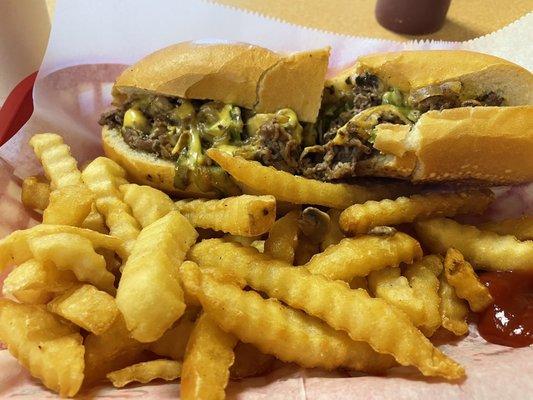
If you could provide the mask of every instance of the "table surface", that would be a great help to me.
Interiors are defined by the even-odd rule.
[[[505,26],[529,12],[533,11],[533,0],[452,0],[446,22],[441,30],[430,35],[418,36],[401,35],[387,30],[379,25],[374,17],[375,0],[262,0],[218,0],[214,2],[240,7],[293,23],[349,35],[368,36],[405,41],[415,38],[432,39],[451,41],[464,41],[488,34]]]
[[[256,12],[292,23],[343,34],[391,39],[405,41],[413,38],[464,41],[496,31],[533,10],[533,0],[452,0],[447,20],[441,30],[432,34],[417,37],[397,34],[386,30],[377,23],[374,17],[375,0],[212,0],[218,3],[241,8]],[[44,53],[56,0],[0,0],[0,105],[10,90],[22,79],[37,69]]]

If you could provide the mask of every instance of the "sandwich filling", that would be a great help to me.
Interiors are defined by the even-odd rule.
[[[375,75],[368,73],[348,77],[342,85],[325,87],[322,105],[317,122],[314,127],[316,140],[316,144],[303,150],[299,161],[300,173],[307,177],[327,181],[349,178],[358,175],[357,166],[358,162],[370,158],[380,152],[372,147],[375,139],[375,127],[382,123],[414,125],[423,113],[433,110],[441,110],[460,107],[503,106],[506,100],[494,92],[483,93],[476,96],[467,96],[463,93],[461,81],[451,81],[440,84],[431,85],[413,90],[409,93],[403,93],[396,88],[388,86]]]
[[[204,154],[206,150],[213,147],[294,174],[325,181],[337,181],[359,176],[358,163],[380,153],[374,146],[376,126],[383,123],[413,125],[423,113],[433,110],[441,110],[460,107],[503,106],[506,100],[494,92],[482,93],[476,96],[466,96],[459,80],[419,88],[405,94],[393,87],[389,87],[374,74],[365,73],[347,78],[341,85],[332,85],[325,88],[320,112],[316,124],[300,124],[295,112],[289,109],[282,109],[274,113],[256,114],[249,110],[233,105],[214,101],[192,100],[144,93],[133,95],[111,110],[102,114],[99,123],[120,131],[126,143],[133,149],[150,153],[175,163],[176,172],[174,186],[179,189],[186,189],[191,183],[204,192],[217,192],[222,195],[236,195],[241,191],[230,177]]]
[[[298,170],[298,161],[301,150],[303,130],[295,113],[289,109],[283,109],[271,114],[254,114],[248,110],[229,104],[212,101],[190,100],[147,94],[133,96],[102,115],[98,123],[120,131],[126,143],[133,149],[154,154],[158,157],[175,163],[176,170],[174,184],[176,188],[184,190],[192,183],[203,192],[217,192],[222,195],[234,195],[240,192],[233,180],[204,153],[208,148],[216,148],[296,174]]]

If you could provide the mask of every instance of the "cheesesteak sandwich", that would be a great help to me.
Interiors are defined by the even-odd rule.
[[[418,183],[450,181],[492,185],[521,183],[533,181],[532,73],[498,57],[467,51],[411,51],[371,55],[360,58],[354,66],[325,81],[329,49],[283,55],[262,48],[245,44],[187,42],[168,47],[146,57],[122,73],[113,87],[114,108],[101,116],[103,142],[106,155],[121,164],[136,181],[187,197],[217,197],[239,194],[242,188],[205,153],[211,148],[306,178],[337,183],[360,177],[378,177],[402,179]]]
[[[253,45],[241,44],[187,42],[171,46],[151,54],[123,72],[117,79],[113,88],[114,108],[103,114],[101,118],[103,144],[106,155],[122,165],[136,181],[180,195],[210,197],[238,194],[240,190],[227,174],[205,155],[206,150],[213,147],[261,161],[266,164],[295,173],[298,169],[298,159],[303,147],[303,129],[300,122],[314,122],[318,114],[329,55],[329,49],[283,55]]]
[[[509,184],[533,181],[533,94],[533,76],[529,71],[497,57],[466,51],[406,51],[371,55],[360,58],[355,65],[326,82],[322,106],[315,130],[317,145],[304,149],[300,161],[300,169],[303,176],[329,181],[356,176],[379,176],[403,178],[418,182],[463,181],[490,184]]]

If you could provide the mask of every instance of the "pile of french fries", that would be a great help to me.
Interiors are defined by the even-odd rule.
[[[174,200],[157,189],[128,182],[125,171],[110,159],[98,157],[81,170],[58,134],[38,134],[29,141],[43,167],[47,179],[31,177],[23,182],[22,201],[27,207],[42,212],[43,224],[13,233],[0,241],[0,270],[15,266],[5,280],[0,305],[0,339],[14,356],[47,387],[63,396],[74,396],[82,389],[106,379],[117,387],[159,379],[180,381],[182,399],[223,399],[229,378],[240,379],[268,372],[277,360],[295,363],[305,368],[344,369],[380,374],[397,365],[414,366],[424,375],[460,380],[465,374],[463,367],[436,348],[429,339],[441,327],[459,336],[468,333],[468,311],[480,312],[493,301],[476,274],[475,269],[496,270],[525,269],[533,267],[533,218],[489,224],[478,227],[461,225],[449,217],[483,212],[492,200],[491,192],[483,190],[417,194],[402,198],[406,188],[388,185],[369,187],[312,181],[211,149],[208,154],[251,194],[217,200]]]

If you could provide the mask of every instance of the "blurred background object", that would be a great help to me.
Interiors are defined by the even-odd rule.
[[[46,48],[50,27],[50,19],[46,2],[42,0],[0,0],[0,105],[2,105],[9,92],[17,83],[36,70],[40,64]]]
[[[262,0],[211,0],[213,2],[260,13],[266,16],[292,23],[347,35],[364,36],[403,41],[414,39],[430,39],[456,41],[464,41],[496,31],[533,10],[533,0],[453,0],[442,28],[435,33],[419,36],[404,35],[387,30],[376,21],[374,14],[377,0]],[[0,0],[0,106],[15,85],[24,78],[38,69],[45,50],[56,0]],[[430,3],[441,0],[424,0]]]
[[[385,28],[398,33],[416,35],[433,33],[442,28],[450,5],[451,0],[377,0],[375,10],[376,20]]]

